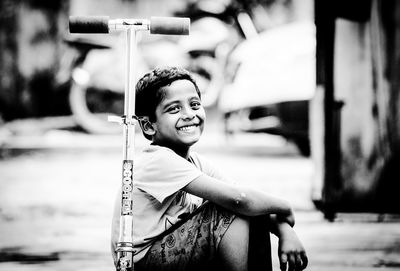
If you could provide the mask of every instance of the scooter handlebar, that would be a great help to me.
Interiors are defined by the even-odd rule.
[[[109,21],[109,17],[107,16],[70,16],[69,19],[69,29],[70,33],[89,33],[93,34],[98,33],[109,33],[109,27],[108,23]]]
[[[189,35],[190,29],[190,20],[189,18],[167,17],[151,17],[150,22],[150,33],[153,34],[157,34],[178,35]]]
[[[137,19],[120,19],[110,20],[108,16],[69,16],[69,29],[70,33],[84,33],[88,34],[103,33],[109,33],[110,29],[115,30],[123,30],[132,27],[136,27],[141,30],[150,30],[150,34],[179,35],[188,35],[190,30],[190,18],[166,17],[153,17],[149,20]]]

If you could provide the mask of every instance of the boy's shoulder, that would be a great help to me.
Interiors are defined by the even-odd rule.
[[[191,151],[190,153],[190,157],[191,161],[194,165],[203,171],[214,170],[215,168],[215,167],[212,162],[210,162],[204,155],[197,153],[199,152]]]
[[[190,151],[190,159],[188,160],[182,157],[177,154],[170,148],[156,145],[148,145],[143,148],[139,153],[138,160],[141,165],[151,164],[155,164],[162,165],[160,164],[173,165],[181,165],[185,164],[194,166],[202,170],[205,169],[210,168],[212,163],[208,162],[206,158],[194,151]]]
[[[159,163],[163,162],[168,163],[180,163],[184,161],[188,162],[183,158],[177,154],[171,149],[170,148],[156,145],[149,145],[145,147],[138,153],[138,160],[142,161],[145,163],[154,162]]]
[[[150,143],[150,145],[143,147],[140,153],[140,155],[162,155],[177,155],[174,151],[169,148],[157,145],[151,145]]]

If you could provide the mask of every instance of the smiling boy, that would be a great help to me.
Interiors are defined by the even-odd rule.
[[[199,95],[195,90],[193,83],[188,80],[178,80],[173,82],[168,86],[163,87],[163,97],[155,111],[155,118],[151,125],[142,125],[143,132],[152,137],[153,145],[157,145],[167,147],[175,151],[179,155],[187,159],[189,158],[189,148],[200,139],[204,126],[204,122],[206,117],[204,109],[201,105],[201,101]],[[141,119],[141,125],[145,121]]]
[[[293,229],[294,221],[292,210],[286,201],[269,195],[261,191],[235,183],[227,178],[213,165],[200,155],[190,151],[190,147],[198,141],[202,134],[206,118],[205,111],[201,104],[201,95],[196,83],[186,70],[174,67],[156,68],[141,78],[136,87],[136,113],[144,136],[152,142],[137,158],[133,196],[134,207],[134,260],[136,270],[202,270],[206,268],[212,270],[217,266],[223,270],[249,270],[262,267],[266,270],[272,270],[270,256],[269,231],[279,236],[279,257],[282,269],[303,270],[307,265],[307,258],[304,248]],[[119,200],[116,205],[113,221],[112,240],[113,255],[119,233],[119,221],[120,205]],[[266,254],[254,257],[261,252]]]

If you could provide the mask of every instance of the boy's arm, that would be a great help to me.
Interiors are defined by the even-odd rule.
[[[277,236],[278,238],[280,235],[280,228],[286,224],[293,228],[295,224],[295,220],[294,215],[292,212],[291,214],[287,216],[283,216],[278,214],[272,214],[268,216],[268,222],[270,226],[270,232]]]
[[[217,204],[237,214],[249,216],[255,216],[269,214],[278,214],[284,217],[291,216],[292,212],[290,205],[287,201],[269,195],[262,191],[241,185],[227,183],[203,174],[184,187],[183,190],[189,193],[208,200]]]
[[[308,260],[305,249],[293,228],[294,227],[290,225],[285,221],[281,219],[276,215],[269,215],[268,220],[269,230],[279,238],[278,249],[278,255],[280,263],[280,269],[283,270],[292,270],[304,270],[308,264]]]
[[[306,252],[302,243],[295,232],[293,228],[286,223],[279,223],[279,235],[278,250],[278,254],[280,265],[281,270],[286,270],[288,265],[288,270],[302,270],[306,268],[308,264],[308,258]]]

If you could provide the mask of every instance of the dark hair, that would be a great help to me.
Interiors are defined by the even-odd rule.
[[[185,69],[177,67],[171,67],[167,66],[165,67],[158,67],[145,74],[142,78],[137,81],[136,88],[135,113],[136,116],[141,117],[147,116],[150,121],[155,121],[155,112],[157,107],[164,97],[165,93],[162,88],[169,85],[175,81],[180,80],[187,80],[193,83],[194,86],[198,95],[201,99],[200,91],[195,81],[190,72]],[[146,134],[145,133],[145,138],[150,139]]]
[[[157,106],[162,100],[165,94],[162,90],[162,88],[169,85],[175,81],[180,80],[188,80],[194,84],[196,91],[200,98],[200,91],[194,79],[190,73],[186,70],[182,68],[174,67],[158,67],[147,73],[137,82],[136,87],[136,93],[135,114],[140,117],[144,116],[148,116],[150,120],[154,121],[155,115],[155,111]]]

